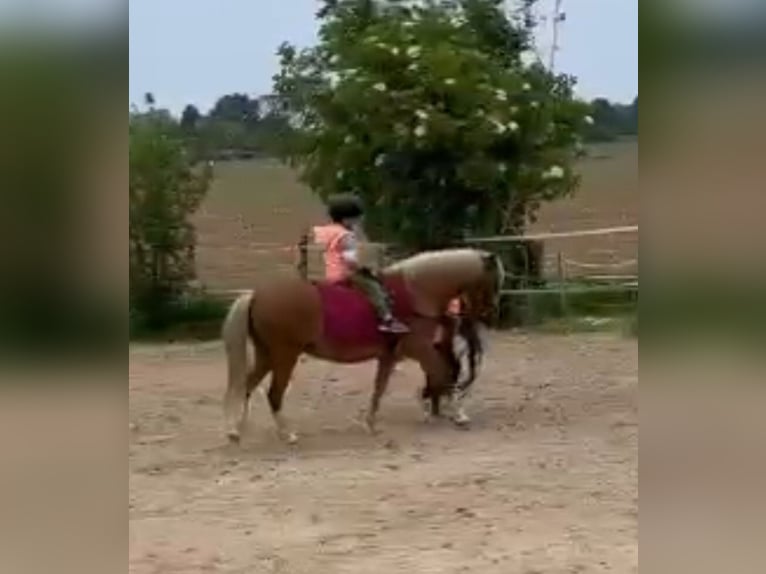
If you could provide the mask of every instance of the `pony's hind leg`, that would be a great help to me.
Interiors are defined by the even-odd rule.
[[[256,355],[254,368],[248,374],[246,381],[246,390],[243,407],[238,425],[238,429],[240,433],[244,431],[247,425],[247,419],[249,415],[249,405],[252,394],[267,375],[271,372],[272,368],[270,359],[266,353],[258,347],[256,347]]]
[[[297,435],[290,427],[282,410],[284,394],[289,384],[295,366],[300,355],[300,351],[282,349],[272,355],[272,377],[268,395],[268,399],[279,437],[289,444],[297,443]]]
[[[271,361],[267,353],[259,347],[256,347],[255,364],[254,368],[249,372],[246,383],[246,400],[249,400],[252,394],[262,381],[272,370]]]
[[[244,375],[241,370],[229,369],[229,382],[224,400],[227,425],[227,438],[234,443],[239,443],[241,434],[245,430],[247,422],[249,400],[252,393],[271,370],[270,362],[265,353],[256,350],[256,358],[254,367]]]
[[[375,433],[376,429],[377,413],[379,409],[381,399],[384,394],[391,376],[396,364],[396,360],[394,356],[387,355],[379,359],[374,384],[374,389],[366,419],[366,426],[371,433]]]

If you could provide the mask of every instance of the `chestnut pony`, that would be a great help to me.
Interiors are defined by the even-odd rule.
[[[286,420],[282,408],[284,395],[299,357],[304,354],[337,363],[354,363],[377,360],[377,370],[366,423],[370,431],[374,432],[378,409],[393,369],[398,361],[407,358],[420,363],[433,396],[453,388],[455,373],[447,358],[434,344],[434,335],[444,322],[449,301],[458,296],[464,301],[464,318],[470,324],[488,319],[494,310],[505,275],[501,260],[492,253],[476,249],[465,248],[425,252],[387,266],[380,275],[392,296],[395,313],[411,330],[409,334],[394,336],[377,333],[377,321],[371,306],[360,293],[343,284],[314,283],[292,275],[265,281],[251,292],[243,294],[232,304],[222,329],[228,365],[228,384],[224,399],[226,430],[229,441],[238,442],[247,420],[249,397],[264,378],[271,373],[271,382],[267,396],[279,436],[288,443],[295,443],[297,436]],[[459,397],[455,397],[456,422],[468,422]],[[247,351],[248,340],[254,347],[254,365],[249,363]]]

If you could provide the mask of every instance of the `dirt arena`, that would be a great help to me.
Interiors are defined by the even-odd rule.
[[[459,431],[446,422],[423,423],[414,396],[421,379],[414,365],[405,364],[395,376],[381,411],[381,433],[373,438],[356,421],[370,394],[373,365],[344,367],[308,360],[301,364],[286,400],[286,411],[301,434],[301,442],[293,449],[277,442],[264,397],[256,393],[251,411],[251,428],[239,449],[224,444],[222,434],[223,351],[218,343],[190,346],[132,346],[130,352],[130,573],[163,574],[216,572],[252,574],[413,573],[449,573],[468,572],[522,574],[637,572],[637,385],[638,341],[613,334],[545,335],[493,334],[485,366],[469,404],[473,422],[469,431]]]

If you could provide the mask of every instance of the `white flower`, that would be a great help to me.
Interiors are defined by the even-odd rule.
[[[343,178],[345,174],[343,170],[339,170],[336,174],[337,179],[339,180],[343,179]]]
[[[414,58],[418,57],[421,53],[423,49],[419,46],[411,46],[407,48],[406,53],[408,57]]]
[[[385,154],[381,154],[376,157],[374,164],[377,168],[383,165],[386,159],[386,158]]]
[[[448,85],[454,85],[456,84],[456,80],[453,78],[448,78],[445,80],[445,84]]]
[[[398,47],[392,47],[390,51],[392,55],[397,56],[399,55],[400,51]]]
[[[587,125],[594,125],[595,122],[594,121],[593,117],[589,115],[588,115],[586,116],[585,116],[584,120]]]
[[[420,119],[424,121],[428,119],[429,118],[429,114],[424,110],[416,110],[415,115]]]
[[[536,101],[532,101],[530,104],[531,108],[535,109],[539,108],[539,103]]]
[[[531,89],[531,85],[528,83],[524,83],[523,88],[524,91],[530,91]]]
[[[520,58],[522,65],[527,68],[535,64],[539,61],[538,55],[532,50],[526,50],[520,54]]]
[[[354,142],[354,137],[351,135],[347,135],[344,140],[345,145],[346,144],[350,144]]]
[[[413,63],[408,66],[408,70],[413,71],[417,71],[419,68],[417,64],[415,63]]]
[[[506,132],[508,128],[502,123],[496,119],[492,118],[490,118],[490,123],[492,123],[496,131],[500,134],[502,134]]]
[[[557,165],[553,165],[543,175],[543,179],[561,179],[564,177],[565,173],[563,168]]]
[[[507,94],[504,90],[496,90],[495,93],[495,98],[499,101],[505,102],[508,99]]]
[[[387,87],[385,83],[381,82],[377,83],[373,86],[374,91],[375,90],[381,92],[385,92],[387,91]]]
[[[500,173],[506,173],[507,169],[507,165],[503,162],[503,163],[498,164],[497,168]]]
[[[339,64],[340,60],[340,57],[337,55],[333,55],[330,59],[330,64],[334,66]]]
[[[513,121],[511,121],[507,126],[509,130],[513,132],[517,132],[519,129],[519,125],[517,122]]]
[[[425,137],[426,133],[427,135],[427,130],[426,126],[423,125],[419,125],[415,128],[414,133],[415,135],[420,138]]]

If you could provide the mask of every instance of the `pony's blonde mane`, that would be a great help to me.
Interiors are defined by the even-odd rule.
[[[412,279],[433,274],[454,271],[459,274],[479,277],[484,270],[483,257],[486,253],[479,250],[468,248],[459,248],[457,249],[448,249],[421,253],[388,266],[384,272],[401,273],[406,277]]]

